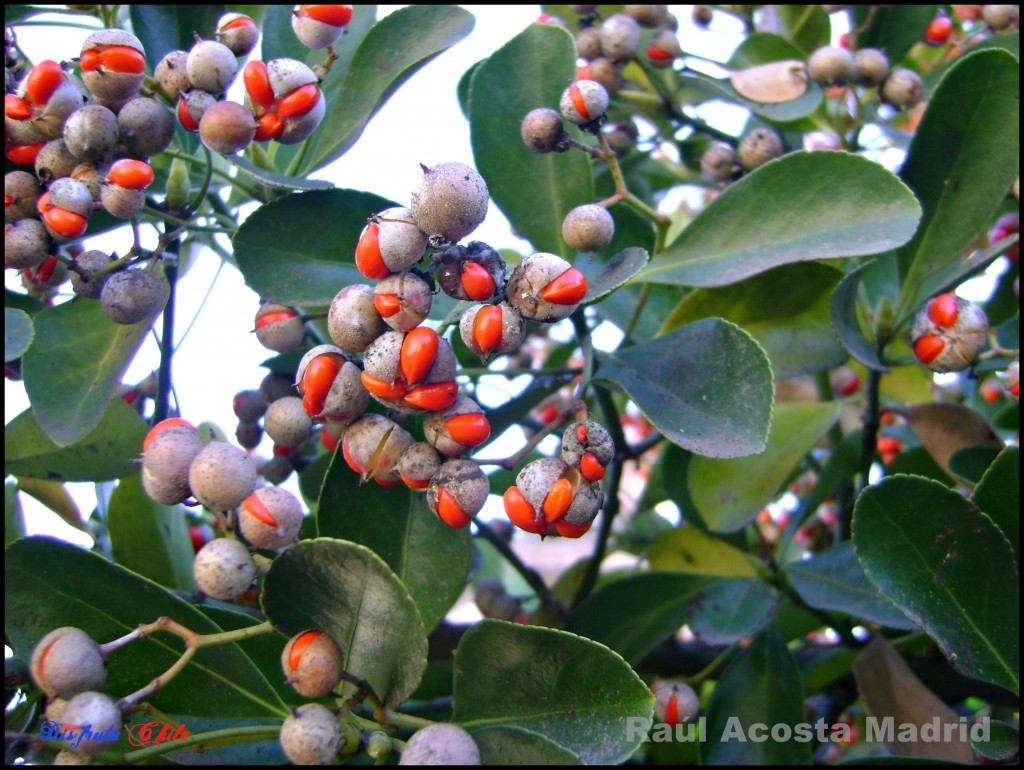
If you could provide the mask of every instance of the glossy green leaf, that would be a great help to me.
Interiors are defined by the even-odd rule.
[[[863,451],[863,433],[859,429],[850,432],[833,448],[818,474],[816,484],[802,496],[796,512],[791,516],[787,532],[788,539],[818,508],[828,497],[833,496],[842,485],[850,483],[862,467],[861,459]]]
[[[665,639],[675,634],[686,621],[688,603],[695,593],[710,582],[706,577],[665,572],[641,574],[611,582],[590,596],[573,610],[567,630],[609,646],[634,665],[654,647]]]
[[[132,30],[143,44],[146,54],[148,72],[152,70],[168,52],[175,50],[190,50],[195,43],[196,33],[207,39],[213,39],[218,19],[226,10],[226,5],[157,4],[151,5],[139,5],[133,4],[128,6]]]
[[[778,403],[766,447],[760,454],[738,459],[713,459],[706,457],[693,457],[688,469],[687,485],[691,498],[710,529],[719,532],[732,532],[749,524],[774,497],[793,471],[839,417],[839,407],[833,403]]]
[[[370,683],[385,704],[392,707],[403,703],[416,688],[426,667],[427,639],[415,603],[399,580],[383,560],[366,547],[340,540],[318,538],[293,545],[276,558],[265,578],[262,603],[266,615],[277,628],[289,636],[308,628],[318,628],[331,635],[343,650],[345,671]]]
[[[982,273],[999,257],[1010,244],[1020,239],[1016,234],[977,251],[973,251],[950,262],[942,269],[932,274],[920,285],[912,305],[913,309],[926,300],[938,294],[954,291],[966,280]]]
[[[5,322],[4,326],[5,344],[5,363],[18,358],[30,347],[34,335],[32,319],[26,312],[13,308],[5,307]]]
[[[741,578],[718,581],[698,591],[692,600],[688,609],[688,625],[697,638],[704,643],[713,646],[722,646],[734,643],[755,633],[772,619],[780,601],[778,592],[759,578]]]
[[[1009,29],[999,33],[987,36],[972,37],[970,44],[965,47],[961,54],[992,48],[1004,49],[1019,59],[1020,55],[1020,29]],[[927,73],[923,76],[926,96],[930,96],[931,92],[947,71],[959,61],[959,57],[955,57],[944,62],[934,70]]]
[[[793,262],[874,254],[900,245],[911,239],[920,217],[920,208],[910,191],[892,174],[877,163],[849,153],[819,151],[790,153],[761,167],[729,186],[706,207],[671,245],[637,277],[641,281],[706,287],[727,285],[772,268]]]
[[[337,99],[319,127],[317,141],[299,170],[303,174],[322,167],[339,158],[353,146],[369,122],[395,90],[426,63],[468,35],[476,22],[472,14],[456,6],[413,5],[397,10],[373,25],[361,40],[344,73]]]
[[[26,410],[5,426],[5,473],[14,475],[65,481],[103,481],[126,477],[138,473],[138,466],[130,461],[140,455],[142,443],[149,429],[136,410],[120,399],[113,399],[101,417],[99,423],[83,438],[65,447],[58,447],[41,429],[31,410]]]
[[[889,368],[884,362],[872,339],[872,335],[863,318],[859,294],[861,280],[879,263],[869,262],[858,267],[841,280],[833,293],[830,303],[830,316],[834,330],[848,351],[855,359],[869,368],[888,373]]]
[[[778,5],[773,7],[778,17],[781,35],[796,45],[808,56],[817,49],[830,43],[831,31],[831,24],[829,16],[821,5]]]
[[[237,155],[223,155],[226,161],[237,168],[246,176],[254,180],[264,187],[287,191],[302,190],[306,191],[331,189],[335,186],[332,182],[324,180],[313,180],[271,172],[258,166],[243,156]]]
[[[239,228],[233,240],[235,258],[247,284],[259,295],[280,304],[304,306],[330,304],[334,297],[344,286],[368,281],[354,266],[355,247],[368,217],[396,204],[374,194],[350,190],[330,190],[295,194],[259,207]]]
[[[149,331],[156,314],[133,325],[116,324],[105,316],[98,302],[68,302],[41,311],[34,319],[36,333],[48,343],[31,347],[23,358],[23,374],[28,397],[40,426],[57,446],[66,447],[89,435],[100,422],[117,390],[123,375]],[[167,297],[166,283],[164,301]]]
[[[793,740],[777,741],[772,739],[767,729],[764,733],[765,740],[750,740],[748,731],[756,724],[772,726],[785,724],[791,727],[807,721],[803,703],[803,690],[799,668],[774,624],[759,632],[750,644],[735,657],[716,684],[707,711],[706,731],[700,746],[701,764],[721,765],[805,765],[811,763],[810,743]]]
[[[812,82],[808,82],[803,96],[788,101],[772,103],[762,103],[745,98],[734,88],[729,79],[720,79],[682,75],[678,77],[679,87],[675,94],[675,99],[682,105],[692,100],[694,95],[703,95],[701,101],[721,100],[747,108],[755,114],[769,121],[784,122],[794,121],[809,116],[817,110],[821,102],[822,94],[820,86]],[[797,58],[802,58],[802,53],[778,37],[781,44],[794,51]],[[780,58],[772,55],[766,61],[775,61]]]
[[[505,214],[514,230],[537,250],[569,257],[574,255],[561,238],[561,222],[571,208],[594,201],[591,166],[586,154],[578,151],[539,154],[525,145],[520,134],[521,120],[531,109],[544,106],[556,106],[575,70],[576,54],[572,36],[553,25],[531,24],[479,65],[472,76],[469,103],[471,140],[477,169],[487,181],[492,201]]]
[[[471,541],[469,529],[453,530],[428,509],[423,493],[413,492],[404,485],[387,489],[373,483],[360,486],[358,475],[349,468],[341,453],[337,451],[320,492],[317,523],[320,535],[348,540],[364,545],[381,557],[404,584],[417,605],[425,627],[428,632],[442,619],[464,590],[471,563]]]
[[[705,319],[674,330],[654,340],[611,353],[598,353],[595,380],[622,391],[633,400],[652,424],[670,440],[682,447],[712,457],[737,457],[751,454],[764,449],[770,420],[773,390],[771,369],[764,351],[747,333],[730,323],[717,319]]]
[[[879,592],[876,586],[868,580],[850,542],[841,542],[822,552],[816,553],[809,559],[795,561],[786,565],[784,570],[790,582],[807,605],[819,610],[836,611],[892,628],[911,630],[918,627]]]
[[[898,475],[865,490],[858,499],[853,516],[853,545],[868,577],[888,599],[932,636],[957,670],[972,677],[1019,692],[1019,614],[1017,573],[1010,545],[993,521],[962,495],[936,482]]]
[[[679,302],[680,290],[677,286],[648,284],[644,286],[636,284],[627,284],[606,296],[594,306],[602,318],[609,321],[623,331],[632,326],[631,340],[648,340],[656,336],[664,320]],[[640,302],[642,289],[650,286],[645,303]]]
[[[455,656],[454,704],[453,719],[470,731],[493,726],[521,727],[541,734],[574,752],[587,764],[613,764],[625,761],[640,744],[640,736],[650,727],[654,698],[637,674],[615,653],[596,642],[557,630],[486,620],[470,628],[462,638]],[[639,729],[629,730],[628,725],[635,722]]]
[[[25,525],[24,516],[17,485],[13,483],[6,483],[4,486],[5,506],[4,544],[6,548],[16,540],[25,536]]]
[[[829,315],[829,297],[844,273],[831,266],[817,263],[805,263],[779,267],[728,286],[694,290],[685,297],[662,325],[663,332],[702,318],[719,317],[736,324],[752,335],[766,351],[777,380],[803,373],[834,367],[844,362],[848,355],[832,328]],[[787,287],[784,303],[779,301],[779,286]]]
[[[541,734],[521,727],[511,726],[494,726],[476,730],[471,734],[480,751],[482,765],[578,765],[583,764],[575,753]]]
[[[649,254],[642,248],[630,248],[618,253],[607,262],[601,263],[595,261],[577,260],[576,265],[587,278],[587,292],[581,304],[589,304],[599,300],[627,282],[649,262]]]
[[[110,497],[106,520],[112,550],[117,563],[161,585],[191,593],[195,591],[192,567],[195,554],[183,510],[177,506],[165,506],[151,500],[145,492],[139,476],[135,475],[120,482]]]
[[[950,457],[947,464],[950,474],[955,478],[970,487],[975,486],[979,481],[1000,452],[1001,447],[975,445],[961,448],[955,451]]]
[[[742,577],[755,575],[755,569],[747,554],[721,539],[705,533],[693,526],[682,526],[657,535],[651,542],[647,550],[647,557],[653,570],[722,577]]]
[[[935,17],[940,6],[936,5],[895,5],[875,7],[864,5],[855,5],[850,7],[856,27],[867,26],[857,37],[857,48],[877,48],[884,51],[893,65],[900,63],[914,45],[921,41],[928,25]]]
[[[223,630],[197,609],[160,586],[81,548],[47,537],[32,537],[17,541],[5,553],[5,632],[16,655],[27,660],[34,645],[47,633],[58,626],[77,626],[101,643],[112,641],[164,615],[201,634],[217,633]],[[186,666],[174,679],[146,700],[165,713],[243,718],[284,717],[284,704],[244,651],[244,645],[231,644],[206,649]],[[169,634],[159,633],[113,652],[104,692],[121,697],[157,677],[178,660],[184,647],[180,639]]]
[[[1020,735],[1018,730],[1005,722],[993,720],[990,723],[990,735],[988,740],[982,741],[971,740],[971,747],[987,759],[999,761],[1011,761],[1019,755],[1020,743]]]
[[[1019,446],[1007,446],[999,455],[984,474],[971,495],[971,500],[1000,528],[1010,543],[1019,566],[1020,515],[1019,490],[1020,469],[1019,464]]]
[[[804,58],[805,54],[800,47],[781,35],[767,32],[755,32],[745,37],[724,66],[730,70],[738,70],[772,62]]]
[[[900,176],[919,198],[924,213],[917,234],[898,251],[903,286],[898,307],[900,318],[913,310],[919,286],[954,262],[967,243],[990,223],[1018,171],[1012,160],[1019,152],[1019,61],[1005,50],[988,49],[963,57],[946,75],[936,89],[916,131]]]

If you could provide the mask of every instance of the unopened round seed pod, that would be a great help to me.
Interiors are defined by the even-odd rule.
[[[470,734],[458,725],[445,723],[439,723],[419,730],[410,738],[402,752],[399,765],[481,765],[479,749]]]
[[[592,252],[602,250],[610,244],[615,232],[615,225],[611,215],[607,208],[594,204],[585,204],[572,209],[565,217],[562,224],[562,237],[569,246],[578,251]]]
[[[579,31],[576,38],[577,55],[581,58],[589,61],[600,56],[602,52],[601,45],[601,37],[600,28],[596,26],[589,26]]]
[[[309,629],[298,633],[289,640],[284,649],[281,656],[282,669],[287,681],[301,696],[312,698],[318,698],[326,696],[334,690],[341,680],[344,664],[344,656],[342,650],[331,636],[319,630]]]
[[[84,162],[75,166],[71,173],[71,177],[84,184],[88,190],[94,202],[101,201],[101,188],[106,179],[109,168],[107,164],[99,162]]]
[[[654,687],[653,692],[655,699],[655,718],[660,722],[672,725],[683,724],[689,721],[699,713],[700,707],[699,698],[694,690],[688,685],[678,682],[664,682]]]
[[[444,462],[430,481],[426,494],[428,508],[450,527],[458,529],[467,526],[475,515],[481,510],[489,495],[489,482],[486,475],[477,463],[470,460],[458,459],[451,459]]]
[[[441,268],[437,274],[437,280],[440,287],[447,295],[460,300],[486,301],[504,292],[506,264],[498,252],[484,242],[472,241],[467,246],[455,245],[446,250],[441,258]]]
[[[155,99],[147,97],[139,97],[130,100],[122,106],[117,116],[122,145],[127,154],[134,157],[143,158],[159,154],[169,146],[173,138],[175,126],[174,118],[166,107]]]
[[[490,435],[490,424],[483,409],[473,400],[465,396],[459,396],[452,405],[441,411],[432,413],[424,420],[423,429],[427,441],[445,457],[462,457],[472,449],[486,442]]]
[[[104,750],[110,746],[110,742],[123,728],[123,720],[121,710],[117,703],[109,697],[93,690],[80,693],[69,699],[62,714],[63,724],[89,726],[93,736],[106,735],[110,740],[81,740],[81,733],[75,730],[75,737],[66,741],[65,745],[77,754],[84,755],[94,754]]]
[[[441,466],[442,459],[436,449],[427,442],[418,442],[411,445],[402,455],[397,465],[397,469],[401,479],[407,486],[421,491],[426,489],[431,479]]]
[[[619,65],[607,57],[601,56],[589,62],[588,66],[589,72],[589,80],[593,80],[603,86],[609,95],[613,95],[619,92],[624,84],[624,80]]]
[[[604,56],[614,61],[625,61],[633,58],[639,48],[641,40],[641,27],[634,18],[624,13],[617,13],[607,18],[600,27],[601,35],[601,46]]]
[[[95,299],[99,298],[106,276],[95,277],[91,274],[115,260],[112,256],[102,251],[96,250],[89,250],[75,258],[76,264],[91,275],[85,276],[75,270],[71,274],[71,280],[72,288],[76,295]]]
[[[831,46],[825,46],[814,51],[807,61],[808,74],[813,81],[824,86],[842,85],[850,82],[854,64],[852,54],[844,48]]]
[[[385,322],[390,328],[400,331],[408,331],[422,323],[429,314],[432,303],[433,285],[423,277],[411,272],[394,273],[379,281],[374,290],[375,306]]]
[[[456,162],[443,162],[430,167],[420,165],[423,171],[418,188],[412,193],[410,210],[418,227],[427,234],[434,245],[458,241],[472,233],[485,219],[489,202],[489,195],[486,183],[477,171],[464,164]]]
[[[154,316],[163,306],[167,298],[167,286],[163,278],[147,268],[136,268],[123,270],[108,277],[103,286],[100,296],[101,306],[105,315],[116,323],[126,325],[138,323]]]
[[[167,53],[156,66],[154,73],[154,77],[166,94],[173,98],[180,92],[187,92],[193,87],[187,73],[187,62],[188,52],[181,50],[174,50]]]
[[[256,490],[243,502],[238,514],[239,528],[243,537],[251,544],[259,548],[272,549],[280,549],[290,544],[298,534],[303,520],[303,510],[298,500],[287,490],[277,487],[265,487]]]
[[[342,440],[343,455],[350,467],[367,479],[372,478],[382,484],[389,485],[400,483],[400,478],[397,466],[402,455],[414,442],[410,434],[396,423],[380,415],[374,414],[366,414],[348,427]]]
[[[393,207],[374,215],[373,219],[378,225],[378,244],[383,262],[391,272],[400,272],[408,269],[422,258],[428,243],[428,236],[416,224],[411,210],[404,207]]]
[[[560,102],[561,115],[568,121],[581,126],[589,126],[596,123],[600,123],[606,112],[609,100],[608,92],[602,84],[595,80],[577,80],[569,85],[563,92]]]
[[[138,38],[122,29],[109,28],[92,33],[83,44],[80,57],[84,84],[97,102],[114,107],[135,96],[145,80],[145,49]]]
[[[256,469],[252,460],[244,450],[226,443],[214,441],[202,449],[192,462],[189,472],[189,485],[194,496],[207,508],[217,511],[227,511],[236,508],[254,491],[256,482]]]
[[[1019,18],[1019,6],[1015,5],[982,5],[982,17],[986,24],[992,29],[996,31],[1001,31],[1008,28],[1017,22]]]
[[[324,706],[316,703],[310,703],[292,710],[282,725],[279,739],[283,752],[294,765],[328,765],[334,760],[344,743],[337,716]]]
[[[299,347],[306,334],[304,322],[297,309],[265,301],[260,307],[255,318],[255,335],[260,344],[269,349],[282,353],[287,353]]]
[[[639,25],[645,28],[652,29],[662,26],[666,23],[668,14],[668,5],[623,5],[623,11],[637,21]]]
[[[352,284],[341,289],[332,301],[327,320],[329,336],[338,347],[350,352],[362,352],[378,337],[386,331],[387,327],[374,305],[374,289],[368,285],[362,284]]]
[[[280,398],[287,396],[297,396],[297,391],[294,386],[292,377],[281,372],[269,372],[261,382],[259,389],[260,393],[268,404]]]
[[[34,648],[30,662],[31,675],[37,686],[49,696],[69,699],[82,692],[100,689],[106,678],[106,663],[97,643],[82,629],[75,627],[61,627],[46,634]]]
[[[189,474],[192,462],[205,446],[197,430],[188,426],[174,426],[161,431],[151,441],[143,456],[142,467],[142,481],[147,494],[155,501],[165,505],[175,505],[185,500],[191,493],[189,485]]]
[[[525,144],[537,153],[563,152],[569,149],[570,145],[568,136],[565,130],[561,115],[556,110],[549,108],[537,108],[527,113],[521,124],[521,136]]]
[[[126,188],[110,182],[102,185],[100,189],[100,201],[104,209],[112,216],[122,219],[128,219],[138,214],[145,202],[145,190]]]
[[[235,54],[226,46],[214,40],[205,40],[195,44],[189,51],[186,62],[186,72],[193,87],[214,94],[219,94],[226,90],[237,74],[238,64]]]
[[[529,256],[516,267],[509,279],[506,289],[506,300],[521,313],[523,317],[545,323],[562,320],[575,311],[586,292],[586,279],[565,260],[553,254],[541,252]],[[560,290],[554,292],[552,287]]]
[[[53,180],[70,176],[81,162],[68,148],[64,139],[55,139],[46,143],[40,150],[35,159],[36,176],[45,184]]]
[[[783,154],[783,147],[781,138],[778,133],[769,128],[762,127],[754,129],[742,139],[737,149],[737,155],[740,165],[749,172],[772,160],[779,157]]]
[[[471,350],[482,358],[485,363],[495,356],[516,351],[520,348],[525,338],[526,330],[521,313],[507,302],[503,302],[497,305],[472,305],[461,317],[459,327],[461,336],[464,342]]]
[[[873,87],[879,85],[884,79],[889,69],[889,60],[883,52],[877,49],[866,48],[858,50],[853,57],[852,79],[855,84],[867,87]]]
[[[249,55],[254,49],[259,39],[259,30],[252,18],[244,14],[232,12],[221,16],[217,23],[215,37],[218,42],[224,45],[239,59]]]
[[[246,546],[237,540],[225,538],[218,538],[204,545],[196,555],[193,564],[193,573],[197,587],[206,595],[222,601],[231,601],[237,599],[249,589],[256,574],[255,564]]]
[[[509,595],[502,581],[496,578],[485,578],[478,583],[474,592],[474,602],[484,617],[510,621],[514,621],[522,606],[521,601]]]
[[[283,397],[270,404],[264,418],[264,428],[268,436],[277,444],[287,447],[296,447],[308,438],[312,429],[312,419],[307,415],[300,398],[292,397]]]
[[[345,357],[340,349],[331,345],[319,345],[307,352],[298,366],[296,384],[306,412],[313,420],[346,425],[362,415],[369,403],[369,394],[362,384],[360,368]],[[328,362],[314,364],[322,355],[330,356]],[[310,365],[316,366],[311,370]]]
[[[240,421],[248,423],[256,423],[266,412],[268,403],[258,389],[251,389],[238,392],[233,399],[232,405],[234,413]]]
[[[118,144],[120,136],[116,115],[109,108],[96,104],[90,104],[82,107],[69,117],[64,128],[64,139],[71,154],[81,161],[90,161],[103,160],[111,156]]]
[[[290,476],[295,469],[288,457],[279,455],[274,457],[265,463],[260,472],[266,482],[273,485],[279,485],[284,483]]]
[[[33,268],[42,263],[49,255],[51,239],[43,223],[35,219],[19,219],[5,225],[5,267],[19,270]]]
[[[253,422],[249,423],[240,421],[237,426],[235,432],[235,437],[238,444],[245,449],[254,449],[259,446],[263,436],[263,430],[262,425],[258,422]]]
[[[736,178],[741,170],[736,154],[729,146],[722,144],[712,144],[703,155],[701,162],[702,172],[706,178],[717,183],[726,183]]]
[[[199,123],[200,138],[210,150],[227,155],[236,153],[249,145],[254,137],[258,126],[251,112],[244,106],[235,102],[221,101],[210,106],[204,113]]]
[[[15,170],[5,174],[5,219],[21,219],[36,216],[36,203],[42,190],[36,176],[25,171]]]
[[[895,67],[889,73],[881,85],[880,94],[882,101],[900,110],[909,109],[919,103],[923,90],[923,82],[920,76],[912,70],[901,67]]]

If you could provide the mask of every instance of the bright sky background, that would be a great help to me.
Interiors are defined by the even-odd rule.
[[[369,125],[357,144],[339,161],[315,175],[345,187],[370,191],[400,202],[407,201],[420,175],[419,164],[456,160],[473,166],[468,124],[457,105],[456,86],[464,71],[508,41],[536,19],[540,6],[466,6],[477,18],[472,34],[417,72],[390,100]],[[236,421],[230,406],[236,391],[257,387],[266,372],[258,364],[273,354],[260,346],[250,331],[259,300],[233,268],[222,270],[198,320],[175,355],[173,377],[183,416],[193,422],[213,421],[233,438]],[[723,14],[716,15],[716,31],[698,31],[690,24],[689,6],[673,8],[681,24],[680,36],[687,50],[720,60],[726,60],[740,39],[738,23]],[[32,61],[76,56],[87,33],[83,30],[27,26],[18,28],[18,41]],[[203,252],[179,284],[176,312],[177,341],[194,318],[220,262],[211,252]],[[92,538],[64,524],[56,515],[26,495],[21,495],[28,534],[50,534],[89,546]],[[484,223],[472,236],[497,248],[510,247],[526,252],[528,245],[513,235],[505,218],[493,204]],[[124,382],[136,383],[159,365],[159,348],[152,334],[127,372]],[[22,384],[5,381],[5,424],[29,406]],[[96,504],[93,484],[70,484],[84,518]],[[113,239],[86,240],[86,247],[124,252],[132,243],[126,230]],[[265,438],[259,453],[269,455],[272,442]],[[379,18],[400,6],[379,6]],[[294,474],[285,487],[297,493]],[[8,271],[8,285],[17,285],[17,278]],[[228,95],[241,101],[233,89]]]

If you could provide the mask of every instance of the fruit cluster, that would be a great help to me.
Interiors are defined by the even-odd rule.
[[[933,371],[940,373],[962,371],[974,365],[986,343],[989,326],[987,316],[980,306],[949,292],[935,297],[919,309],[914,318],[911,330],[911,342],[916,358]]]

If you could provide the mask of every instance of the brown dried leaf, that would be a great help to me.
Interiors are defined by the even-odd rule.
[[[88,529],[75,502],[62,482],[51,480],[26,477],[18,477],[17,482],[19,490],[33,497],[60,516],[67,524],[88,533]]]
[[[775,104],[791,101],[803,95],[808,89],[808,77],[805,63],[799,60],[784,60],[760,65],[733,72],[730,76],[730,82],[736,91],[742,96],[753,101],[766,104]]]
[[[973,446],[989,446],[999,450],[1003,447],[1003,443],[979,413],[963,405],[947,403],[923,403],[890,410],[895,414],[904,417],[915,434],[940,467],[947,470],[950,457],[959,450]]]

